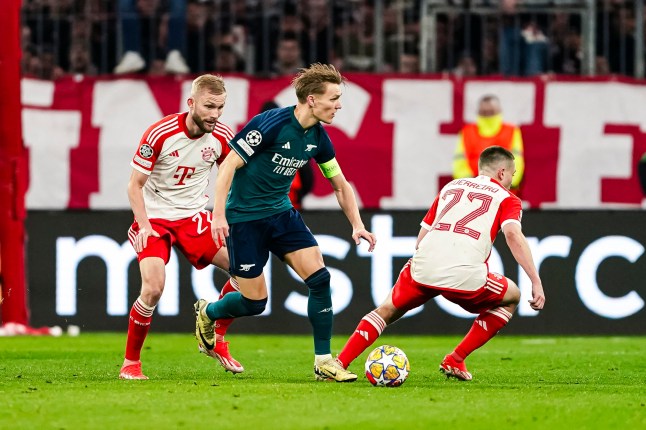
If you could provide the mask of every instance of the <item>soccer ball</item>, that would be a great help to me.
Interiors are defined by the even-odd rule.
[[[370,381],[373,386],[397,387],[403,384],[409,375],[410,365],[407,357],[403,351],[396,347],[388,345],[383,345],[376,348],[369,354],[365,364],[365,370],[366,378]]]

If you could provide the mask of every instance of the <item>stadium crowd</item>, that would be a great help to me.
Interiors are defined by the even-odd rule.
[[[297,68],[315,61],[334,64],[343,71],[414,73],[420,72],[420,0],[354,0],[350,1],[300,0],[24,0],[22,14],[23,76],[52,80],[67,74],[89,75],[138,72],[153,75],[208,72],[229,73],[243,72],[260,76],[276,76],[294,73]],[[569,12],[517,12],[517,4],[524,0],[471,0],[499,8],[499,13],[478,15],[464,7],[469,1],[447,0],[446,6],[454,5],[455,13],[438,13],[435,37],[437,65],[433,71],[463,77],[482,75],[530,76],[552,73],[581,75],[583,55],[581,15]],[[629,0],[598,0],[595,39],[595,67],[597,75],[618,74],[632,76],[635,70],[635,21],[634,2]]]

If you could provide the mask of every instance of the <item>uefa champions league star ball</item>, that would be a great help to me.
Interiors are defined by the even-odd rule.
[[[410,364],[406,355],[401,349],[390,345],[383,345],[376,348],[369,354],[365,364],[365,371],[366,377],[373,386],[397,387],[403,384],[406,380],[409,374],[410,368]]]

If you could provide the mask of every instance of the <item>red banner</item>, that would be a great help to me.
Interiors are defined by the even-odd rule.
[[[328,129],[345,175],[353,185],[364,207],[390,209],[426,209],[441,185],[450,178],[452,157],[458,133],[463,124],[474,120],[477,101],[483,94],[495,94],[500,98],[505,120],[520,125],[525,145],[526,169],[522,197],[530,207],[564,208],[641,207],[643,199],[636,172],[636,163],[646,151],[646,90],[641,82],[629,80],[461,80],[426,77],[404,79],[397,75],[350,74],[342,99],[343,109]],[[130,174],[129,162],[143,131],[152,123],[167,114],[185,110],[191,81],[170,77],[78,79],[72,77],[53,82],[22,79],[23,137],[30,154],[30,188],[26,198],[29,209],[65,209],[70,208],[129,209],[125,188]],[[284,107],[296,102],[289,78],[266,80],[227,76],[228,97],[223,122],[237,131],[270,100]],[[326,179],[318,176],[313,193],[305,199],[305,208],[337,207]]]

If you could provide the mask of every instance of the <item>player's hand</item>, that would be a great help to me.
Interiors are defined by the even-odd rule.
[[[225,216],[214,216],[211,225],[211,231],[213,239],[216,244],[221,247],[226,247],[226,242],[225,238],[229,236],[229,226]]]
[[[532,285],[532,294],[533,298],[530,300],[528,300],[531,308],[535,310],[539,310],[543,309],[545,302],[545,296],[543,290],[542,284],[537,283]]]
[[[145,227],[140,229],[135,238],[134,244],[134,248],[137,253],[142,252],[147,245],[148,239],[150,236],[157,237],[161,236],[151,227]]]
[[[353,232],[352,237],[356,244],[359,245],[361,238],[365,240],[369,243],[369,247],[368,251],[371,252],[373,251],[376,245],[377,240],[375,235],[364,228],[359,229],[354,229]]]

